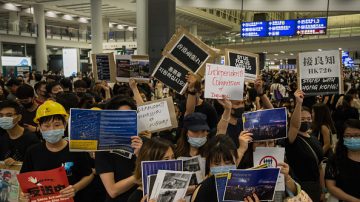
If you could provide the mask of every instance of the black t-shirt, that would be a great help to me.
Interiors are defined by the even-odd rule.
[[[24,124],[28,124],[36,127],[38,125],[32,120],[35,118],[36,114],[36,110],[35,110],[31,112],[27,111],[29,110],[24,109],[21,114],[22,114],[22,118],[20,122],[19,122],[21,126],[24,126]]]
[[[96,172],[99,176],[100,175],[104,173],[109,173],[113,172],[114,174],[114,181],[117,182],[126,178],[130,177],[135,169],[135,163],[136,159],[134,156],[132,159],[128,159],[117,154],[108,152],[97,152],[95,158],[95,162]],[[113,199],[107,194],[106,201],[107,202],[120,202],[127,201],[130,195],[137,187],[135,185],[133,188]]]
[[[335,180],[336,182],[336,186],[348,194],[357,198],[360,198],[360,188],[358,184],[360,181],[360,162],[357,162],[350,159],[346,157],[347,158],[342,158],[341,160],[337,160],[333,158],[330,158],[326,166],[325,179],[331,180]]]
[[[319,165],[323,159],[323,155],[322,148],[319,141],[313,136],[308,137],[304,137],[300,135],[298,135],[295,140],[291,145],[287,139],[285,146],[286,152],[286,156],[288,163],[294,172],[295,178],[301,182],[319,182]],[[318,162],[315,157],[314,151],[316,155],[318,160]],[[310,145],[312,149],[310,149],[308,145]]]
[[[69,152],[69,144],[65,148],[58,152],[53,152],[49,151],[44,143],[39,143],[29,148],[25,156],[20,173],[35,171],[44,171],[54,169],[62,166],[65,168],[70,185],[73,185],[80,181],[84,177],[90,175],[92,171],[89,159],[90,157],[88,153],[84,152]],[[73,200],[81,202],[86,198],[82,191],[78,191]]]
[[[142,190],[136,189],[136,190],[132,192],[132,193],[129,197],[127,201],[130,202],[140,202],[143,197],[143,192]]]
[[[239,145],[239,141],[238,138],[241,132],[242,130],[243,132],[243,125],[242,118],[238,118],[237,120],[237,124],[236,125],[232,125],[231,123],[228,124],[227,133],[231,138],[235,144],[238,149]]]
[[[12,158],[17,161],[23,161],[26,151],[29,147],[40,142],[36,135],[33,133],[25,129],[23,133],[23,135],[16,139],[11,139],[6,131],[1,129],[0,132],[0,160],[4,160],[8,158]]]
[[[208,178],[204,180],[198,190],[196,197],[194,201],[197,202],[214,201],[218,201],[217,198],[217,192],[216,187],[215,178],[213,175]]]

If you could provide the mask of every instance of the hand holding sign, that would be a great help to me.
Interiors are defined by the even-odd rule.
[[[223,99],[221,99],[217,100],[220,105],[222,105],[224,109],[230,109],[231,111],[232,105],[231,101],[224,96],[223,95]]]
[[[298,89],[294,94],[294,95],[296,99],[296,103],[302,104],[303,102],[304,96],[304,92],[303,91]]]
[[[248,197],[244,198],[244,202],[260,202],[260,201],[258,197],[254,192],[251,198],[251,196],[246,196]]]
[[[140,137],[138,136],[132,136],[131,139],[131,146],[134,150],[134,153],[137,157],[138,155],[143,143]]]
[[[252,142],[253,138],[252,140],[252,133],[250,133],[247,131],[242,131],[239,136],[239,153],[240,151],[242,155],[243,154],[247,151],[249,143]]]

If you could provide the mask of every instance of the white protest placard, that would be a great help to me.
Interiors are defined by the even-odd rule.
[[[256,147],[256,148],[253,154],[254,167],[262,164],[266,164],[270,168],[276,168],[278,165],[278,163],[284,162],[285,150],[285,148],[275,147]],[[285,179],[283,174],[280,174],[277,183],[275,190],[278,191],[285,191]]]
[[[137,108],[138,114],[137,112],[138,122],[138,131],[140,132],[144,131],[157,132],[170,129],[177,127],[177,122],[174,105],[171,97],[163,99],[149,102],[147,102]]]
[[[245,69],[243,68],[214,64],[206,64],[205,77],[205,98],[216,99],[222,99],[224,95],[227,98],[231,100],[243,100],[244,83]]]
[[[339,50],[332,50],[330,51],[323,51],[309,52],[299,53],[298,58],[298,83],[300,88],[306,95],[337,94],[341,94],[343,90],[342,80],[341,73],[341,56]]]

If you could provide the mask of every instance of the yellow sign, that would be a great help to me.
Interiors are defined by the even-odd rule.
[[[70,143],[70,148],[73,150],[97,150],[98,141],[96,140],[71,140]]]

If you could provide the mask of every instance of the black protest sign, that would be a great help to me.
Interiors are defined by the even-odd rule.
[[[173,60],[167,57],[163,57],[158,64],[153,73],[152,76],[164,83],[166,85],[173,89],[177,92],[181,94],[183,94],[184,91],[186,87],[187,82],[186,78],[185,78],[189,71],[185,68],[182,66],[178,64]]]
[[[184,66],[194,73],[203,74],[204,70],[203,68],[210,58],[214,57],[215,53],[212,49],[200,40],[184,29],[180,27],[177,32],[173,36],[168,43],[164,49],[163,55],[171,55],[174,60],[175,61],[183,66]]]
[[[115,80],[115,61],[114,54],[112,53],[108,53],[104,54],[92,54],[92,58],[93,68],[94,72],[95,80],[102,80],[114,82]]]
[[[237,67],[244,68],[245,70],[245,80],[250,81],[254,81],[259,73],[259,55],[248,52],[242,51],[230,50],[226,49],[226,58],[225,60],[227,65]]]
[[[299,53],[298,58],[298,84],[301,90],[307,95],[322,95],[331,94],[342,93],[343,89],[341,71],[341,58],[339,49],[332,51],[323,51],[309,52]]]

